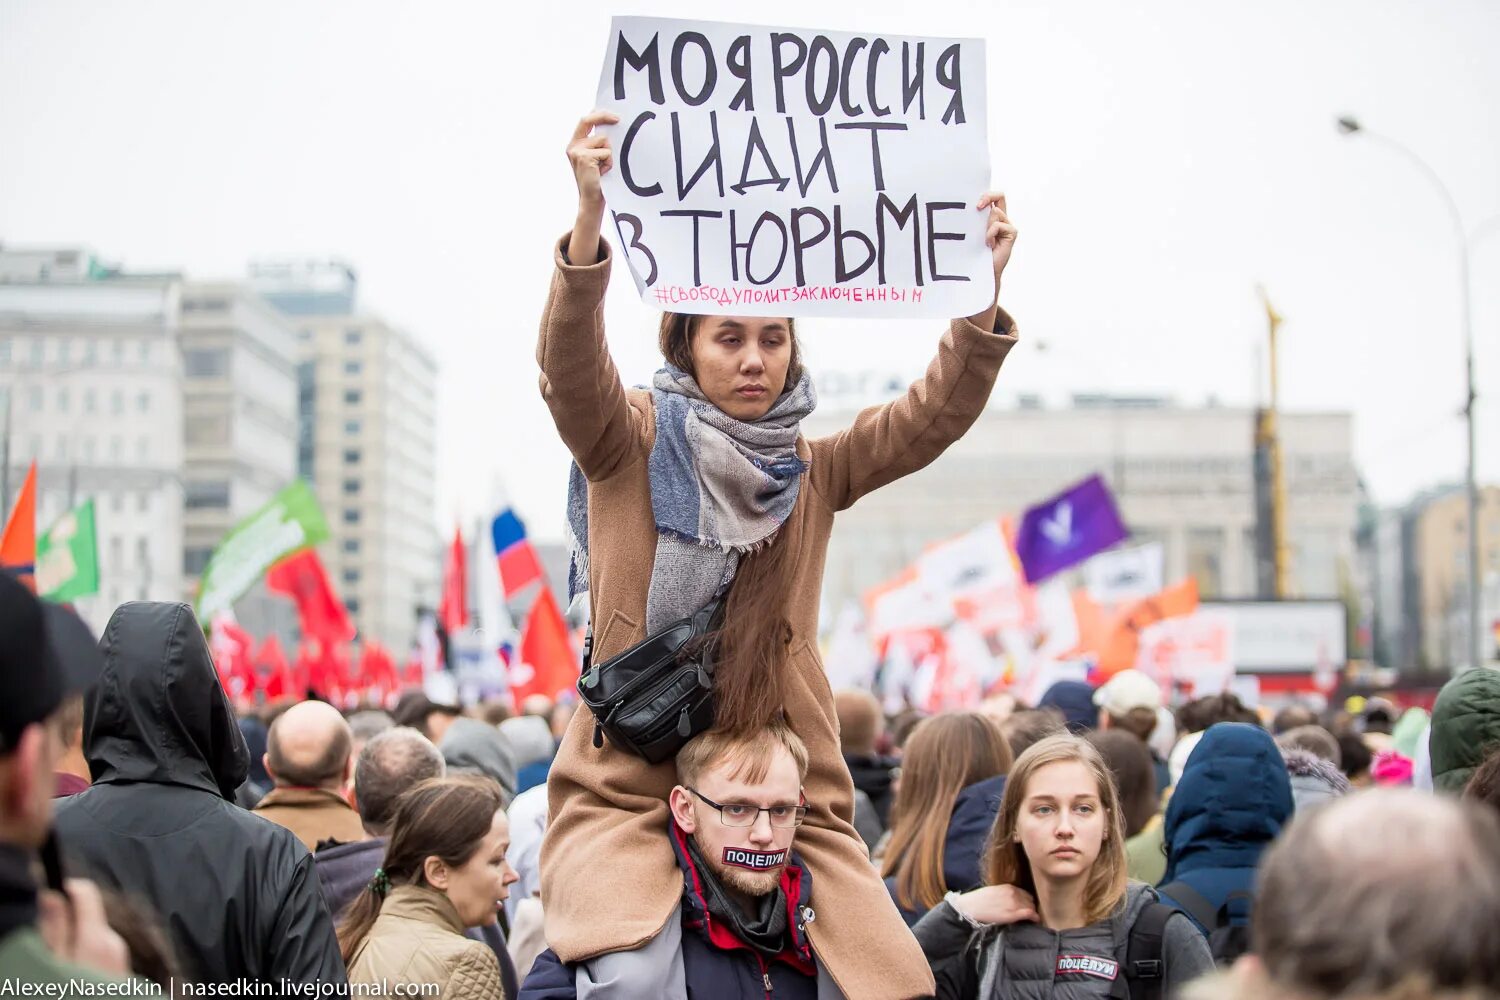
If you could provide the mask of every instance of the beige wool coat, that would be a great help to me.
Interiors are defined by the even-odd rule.
[[[504,1000],[499,964],[493,951],[485,944],[464,936],[464,927],[458,912],[444,893],[425,886],[408,885],[394,888],[384,901],[377,919],[347,965],[350,984],[385,984],[395,997],[395,987],[437,984],[441,1000]]]
[[[846,996],[855,1000],[897,1000],[930,994],[934,983],[922,953],[894,907],[852,824],[853,785],[841,753],[832,695],[816,646],[819,593],[834,515],[870,491],[927,466],[970,427],[985,406],[1003,359],[1016,341],[1014,324],[1002,313],[997,335],[962,319],[952,321],[926,374],[903,398],[861,412],[848,429],[823,439],[797,441],[798,454],[810,464],[779,542],[798,554],[788,614],[794,631],[785,684],[786,719],[808,747],[811,764],[804,788],[810,811],[795,843],[813,877],[813,917],[807,928],[818,960]],[[655,439],[654,406],[649,391],[624,389],[605,342],[603,303],[612,265],[607,245],[596,265],[571,266],[558,245],[554,247],[555,272],[541,326],[538,350],[541,390],[563,440],[588,480],[589,578],[596,662],[606,660],[644,638],[645,611],[656,542],[647,465]],[[679,900],[683,883],[668,838],[668,795],[675,782],[672,762],[655,765],[609,746],[593,747],[593,717],[582,711],[572,719],[549,775],[549,824],[540,859],[547,942],[565,963],[638,947],[660,932]]]

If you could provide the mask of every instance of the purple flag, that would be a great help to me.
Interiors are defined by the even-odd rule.
[[[1028,582],[1033,584],[1079,563],[1127,538],[1129,533],[1122,522],[1110,491],[1100,476],[1095,475],[1052,498],[1027,510],[1022,521],[1016,538],[1015,549]]]

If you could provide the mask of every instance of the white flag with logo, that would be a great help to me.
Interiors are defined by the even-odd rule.
[[[1085,567],[1088,592],[1096,603],[1108,605],[1143,599],[1161,591],[1164,586],[1164,549],[1160,541],[1127,549],[1102,553],[1089,560]]]

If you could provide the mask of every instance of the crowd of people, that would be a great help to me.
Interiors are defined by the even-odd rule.
[[[1167,706],[1159,682],[1135,671],[1053,685],[1033,706],[998,691],[971,712],[888,714],[867,691],[831,691],[817,650],[819,581],[836,511],[937,458],[980,414],[1018,331],[997,300],[1016,235],[1002,194],[981,197],[996,293],[980,313],[951,320],[927,372],[901,399],[863,411],[844,431],[809,442],[799,426],[816,401],[790,317],[665,315],[659,333],[665,364],[648,389],[623,388],[602,325],[612,254],[601,238],[611,114],[581,120],[568,151],[580,199],[574,228],[553,247],[554,273],[538,346],[542,393],[576,462],[569,489],[573,597],[589,602],[585,691],[609,668],[643,670],[641,745],[619,743],[626,688],[608,711],[580,709],[574,697],[453,706],[409,690],[395,704],[340,708],[314,698],[237,713],[220,685],[202,627],[186,604],[142,601],[117,608],[97,641],[78,618],[0,573],[0,972],[36,982],[132,976],[176,995],[191,985],[237,983],[443,998],[815,998],[1390,1000],[1500,998],[1500,672],[1479,668],[1453,678],[1428,714],[1375,699],[1331,714],[1293,703],[1272,714],[1224,693]]]

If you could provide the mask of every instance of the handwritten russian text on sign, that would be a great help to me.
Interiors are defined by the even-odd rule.
[[[649,18],[615,17],[599,85],[598,106],[619,114],[620,123],[602,130],[611,137],[615,167],[603,178],[610,222],[645,303],[667,310],[697,314],[947,316],[976,314],[994,297],[992,257],[984,242],[988,215],[974,208],[989,183],[983,42],[974,40],[865,35]]]

